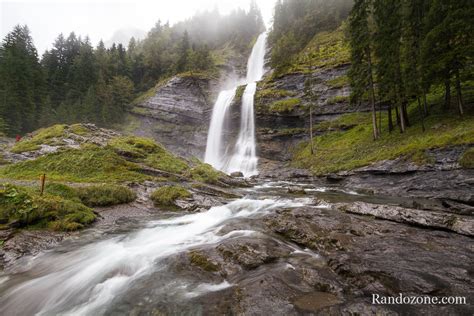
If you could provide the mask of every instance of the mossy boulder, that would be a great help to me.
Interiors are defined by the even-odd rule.
[[[77,195],[82,203],[90,207],[101,206],[110,206],[119,204],[130,203],[136,199],[136,195],[133,191],[126,187],[117,185],[105,184],[100,185],[96,185],[83,187],[80,187],[75,190]]]
[[[187,254],[191,264],[200,268],[208,272],[215,272],[219,271],[220,267],[218,264],[214,263],[210,260],[209,260],[207,256],[202,253],[198,251],[191,251]]]
[[[459,163],[463,168],[469,169],[473,169],[474,167],[474,147],[471,147],[464,152],[460,158]]]
[[[182,186],[176,185],[172,185],[168,186],[164,186],[159,188],[152,193],[151,198],[156,206],[175,206],[175,201],[182,198],[188,198],[192,196],[190,192]]]

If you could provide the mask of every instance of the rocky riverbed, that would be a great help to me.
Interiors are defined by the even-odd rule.
[[[93,301],[102,304],[96,313],[119,314],[132,311],[135,315],[220,314],[264,315],[268,312],[289,315],[402,315],[443,313],[453,315],[472,314],[474,261],[473,234],[473,219],[471,215],[450,212],[435,200],[425,196],[424,205],[417,196],[402,198],[351,189],[324,179],[310,178],[302,172],[286,170],[299,178],[288,182],[268,178],[256,180],[252,188],[232,189],[233,197],[211,190],[195,192],[184,210],[178,213],[154,208],[145,198],[147,187],[136,187],[142,193],[134,204],[97,210],[101,217],[94,227],[84,232],[54,236],[44,233],[21,232],[3,246],[2,252],[11,258],[1,278],[0,289],[3,297],[0,311],[7,312],[16,299],[11,291],[43,275],[45,288],[53,285],[52,273],[74,269],[61,264],[43,270],[39,268],[46,262],[66,262],[88,249],[113,240],[127,250],[127,240],[138,242],[138,236],[156,228],[156,239],[140,240],[140,249],[145,249],[163,238],[179,239],[171,252],[166,247],[158,249],[166,255],[153,252],[139,255],[152,260],[145,275],[135,275],[132,262],[121,260],[121,253],[94,252],[95,260],[117,260],[118,266],[105,274],[95,276],[111,282],[121,275],[133,278],[109,300]],[[406,295],[466,296],[468,305],[423,306],[419,305],[371,305],[371,295],[395,296],[399,293]],[[64,311],[83,305],[69,297],[67,309],[60,305],[52,307],[37,297],[24,311]],[[191,228],[194,220],[208,228],[188,236],[176,232],[163,235],[176,222]],[[97,300],[92,289],[100,290],[94,282],[86,290],[89,300]],[[20,244],[33,251],[17,251],[18,257],[10,256]],[[25,296],[33,295],[38,287],[32,282]],[[45,248],[50,248],[46,253],[40,252]]]

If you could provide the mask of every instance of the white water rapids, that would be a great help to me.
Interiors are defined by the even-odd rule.
[[[233,152],[228,152],[229,145],[224,143],[223,139],[225,126],[229,118],[229,114],[230,106],[235,96],[236,90],[238,83],[234,89],[221,91],[214,105],[208,135],[205,157],[205,161],[220,170],[229,173],[236,171],[240,171],[247,177],[258,174],[257,165],[258,159],[256,153],[254,106],[254,98],[256,90],[256,82],[260,80],[264,73],[264,60],[266,40],[267,34],[262,32],[259,36],[253,48],[247,64],[247,75],[244,84],[247,85],[243,93],[242,99],[241,120],[239,134]]]
[[[234,230],[228,233],[219,233],[225,222],[235,219],[251,217],[264,214],[273,209],[283,207],[301,206],[302,204],[294,201],[265,199],[259,200],[242,198],[222,206],[214,207],[205,212],[193,214],[152,222],[149,226],[134,233],[120,235],[116,237],[82,246],[66,252],[45,253],[34,259],[27,271],[13,276],[0,277],[0,315],[103,315],[113,304],[113,300],[121,297],[134,282],[142,282],[150,275],[166,265],[163,260],[197,246],[217,243],[229,238],[235,238],[255,233],[247,230]],[[185,291],[184,297],[192,297],[201,293],[220,290],[231,285],[225,281],[217,284],[203,284]],[[165,288],[171,285],[164,282],[155,286],[158,288]]]

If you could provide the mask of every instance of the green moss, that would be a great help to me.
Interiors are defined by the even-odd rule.
[[[237,100],[241,100],[244,92],[247,85],[241,85],[237,87],[235,95],[235,99]]]
[[[348,76],[344,75],[342,76],[340,76],[326,82],[327,85],[332,88],[341,88],[347,86],[349,86],[349,80]]]
[[[75,189],[77,195],[82,202],[84,204],[90,207],[101,206],[108,206],[120,204],[129,203],[136,199],[136,195],[133,191],[126,187],[122,186],[106,184],[101,184],[103,185],[98,185],[82,187]]]
[[[219,178],[223,176],[222,172],[218,171],[211,166],[211,165],[203,163],[199,163],[199,164],[192,168],[189,172],[189,177],[197,181],[198,181],[211,184],[216,184],[219,182]]]
[[[297,106],[301,104],[301,100],[298,98],[289,98],[291,99],[286,99],[278,101],[275,102],[271,104],[269,109],[271,112],[278,113],[287,113],[293,111]]]
[[[180,198],[186,198],[191,197],[191,193],[188,190],[181,186],[176,185],[174,186],[164,186],[159,188],[152,193],[151,198],[155,205],[160,206],[173,206],[175,201]]]
[[[48,128],[44,128],[37,131],[29,138],[24,138],[19,142],[14,145],[11,150],[14,153],[19,153],[37,150],[39,149],[41,144],[51,144],[54,138],[63,136],[67,125],[55,125]]]
[[[402,134],[396,130],[389,134],[385,129],[387,125],[386,114],[382,120],[382,124],[385,128],[381,138],[376,141],[372,141],[372,130],[370,113],[362,113],[345,115],[329,124],[333,126],[352,124],[354,127],[346,131],[336,131],[315,137],[313,141],[316,153],[311,155],[309,142],[302,143],[293,157],[294,166],[309,168],[316,174],[323,174],[345,170],[349,170],[368,165],[377,161],[404,157],[417,163],[424,163],[428,160],[425,153],[426,149],[443,147],[453,145],[474,144],[474,117],[470,115],[461,120],[458,115],[432,110],[430,116],[425,119],[426,132],[422,133],[420,120],[416,116],[418,112],[417,105],[413,103],[410,107],[410,117],[413,125]]]
[[[69,149],[39,157],[34,160],[25,161],[6,166],[0,169],[0,176],[15,179],[37,179],[40,175],[45,173],[47,176],[47,180],[60,181],[85,182],[105,182],[128,181],[132,180],[139,181],[149,177],[137,172],[139,168],[136,164],[127,161],[118,155],[111,148],[103,148],[92,145],[84,145],[79,149]]]
[[[219,265],[215,264],[208,259],[205,255],[200,252],[196,251],[191,251],[188,253],[188,257],[191,263],[192,264],[199,267],[204,270],[210,272],[214,272],[219,271]]]
[[[460,158],[459,162],[462,167],[465,168],[473,169],[474,167],[474,147],[471,147],[464,152]]]
[[[327,100],[327,104],[329,105],[338,103],[349,102],[349,97],[347,96],[338,96],[340,95],[332,97],[331,98]]]
[[[153,154],[146,158],[145,163],[151,167],[168,172],[178,174],[182,174],[186,172],[189,168],[188,164],[182,159],[166,151],[159,153]]]
[[[9,222],[15,221],[22,227],[34,226],[36,228],[50,228],[56,230],[75,230],[80,229],[91,223],[95,220],[96,216],[88,207],[78,202],[65,199],[59,196],[48,194],[41,196],[30,189],[6,184],[0,187],[0,219]]]

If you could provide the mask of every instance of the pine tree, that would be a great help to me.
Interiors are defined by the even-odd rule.
[[[362,101],[365,91],[369,90],[369,95],[372,111],[373,136],[374,140],[378,138],[378,132],[375,103],[375,93],[373,76],[372,47],[372,38],[368,23],[369,13],[369,0],[356,0],[350,16],[349,22],[350,32],[349,37],[351,48],[351,67],[349,74],[352,90],[351,98],[353,103],[359,103]]]

